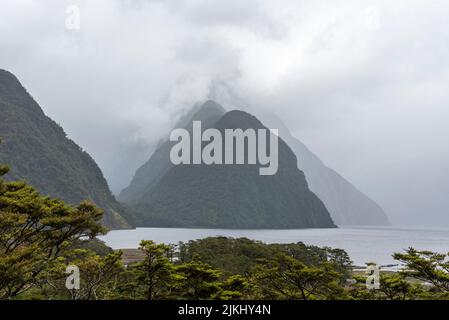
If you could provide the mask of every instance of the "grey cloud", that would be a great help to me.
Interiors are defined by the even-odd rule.
[[[118,191],[182,113],[197,101],[212,98],[230,108],[260,109],[273,111],[281,117],[291,130],[330,166],[338,171],[379,202],[397,224],[448,225],[449,149],[447,145],[449,110],[449,3],[445,1],[401,0],[343,1],[211,1],[189,0],[184,1],[76,0],[71,1],[3,0],[0,4],[0,66],[15,73],[48,114],[63,126],[71,137],[92,154],[104,171],[114,190]],[[66,7],[71,3],[81,8],[81,31],[65,30]]]

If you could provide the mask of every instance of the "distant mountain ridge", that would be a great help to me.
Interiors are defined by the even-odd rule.
[[[0,164],[9,164],[12,170],[5,178],[9,180],[25,180],[38,189],[41,193],[60,198],[72,204],[88,198],[105,210],[104,224],[112,229],[129,228],[132,222],[144,226],[184,226],[270,228],[286,228],[289,223],[299,228],[322,225],[333,227],[333,222],[328,221],[319,204],[308,194],[311,190],[324,204],[336,225],[390,225],[389,220],[382,208],[335,171],[329,168],[300,141],[294,137],[280,120],[275,117],[263,115],[259,117],[263,123],[250,114],[239,111],[226,112],[224,108],[212,101],[197,105],[179,121],[176,127],[191,130],[193,120],[202,120],[203,128],[214,127],[220,129],[238,127],[279,128],[282,141],[283,159],[291,159],[286,162],[289,173],[295,179],[297,186],[284,174],[281,178],[264,180],[252,176],[256,166],[203,166],[199,167],[185,166],[174,166],[169,160],[170,150],[174,143],[164,139],[151,157],[136,173],[129,186],[122,191],[117,198],[127,205],[122,205],[114,198],[100,169],[93,159],[74,142],[68,138],[62,128],[47,116],[13,74],[0,69],[0,136],[5,141],[0,147]],[[266,199],[271,199],[273,204],[282,203],[283,197],[279,192],[286,184],[300,196],[295,201],[289,190],[284,190],[288,196],[288,205],[282,209],[291,212],[298,212],[305,208],[310,212],[318,212],[316,221],[305,213],[300,223],[294,215],[290,216],[273,207]],[[208,182],[226,182],[239,192],[233,193]],[[193,189],[201,190],[202,194],[211,196],[202,202],[188,198],[202,196]],[[282,220],[270,224],[269,210]],[[268,192],[259,186],[268,182],[277,188],[267,188]],[[230,183],[230,177],[241,182],[244,188]],[[291,165],[292,153],[296,159],[296,171]],[[177,197],[167,197],[165,193],[178,193]],[[252,214],[257,211],[262,212],[256,220]],[[202,183],[190,183],[188,179]],[[224,220],[225,215],[229,217],[229,221]]]
[[[4,70],[0,70],[0,136],[4,142],[0,147],[0,163],[9,165],[12,170],[4,177],[8,180],[24,180],[36,188],[40,193],[61,199],[71,204],[75,204],[83,200],[91,200],[98,206],[105,210],[104,223],[107,227],[117,229],[130,227],[130,224],[122,216],[124,209],[116,200],[109,189],[108,185],[99,167],[87,152],[83,151],[77,144],[68,138],[62,128],[55,122],[45,115],[43,111],[13,74]]]
[[[386,214],[380,206],[334,170],[328,167],[300,141],[294,137],[289,130],[280,119],[273,115],[269,115],[265,114],[260,116],[266,124],[273,128],[278,128],[280,135],[293,151],[296,155],[298,159],[298,167],[304,172],[311,191],[315,193],[324,203],[330,212],[333,219],[337,225],[355,225],[378,226],[389,226],[390,222]]]
[[[148,161],[137,170],[129,186],[122,190],[118,196],[118,200],[125,203],[135,202],[141,194],[142,194],[147,190],[152,188],[173,165],[169,160],[170,149],[175,144],[167,139],[162,141]],[[203,126],[206,127],[214,123],[225,113],[225,109],[212,101],[208,101],[203,105],[197,104],[193,109],[181,118],[175,126],[177,128],[185,128],[191,130],[192,121],[201,121]]]
[[[134,211],[133,221],[137,226],[148,227],[194,227],[217,228],[277,228],[281,229],[296,228],[332,228],[336,227],[324,205],[318,197],[309,190],[304,175],[297,167],[297,158],[287,145],[279,138],[279,168],[277,174],[270,176],[259,176],[259,165],[180,165],[176,166],[169,164],[169,141],[154,153],[147,164],[137,171],[136,176],[130,186],[136,186],[135,180],[147,181],[147,185],[127,199],[133,199],[128,201],[121,195],[120,199],[126,202]],[[204,126],[218,129],[223,133],[225,129],[267,129],[258,119],[247,113],[235,110],[223,114],[223,108],[210,100],[195,112],[188,123],[203,118],[207,114],[207,122]],[[164,173],[156,178],[154,172],[146,178],[138,175],[146,165],[150,168],[165,168]]]
[[[330,213],[332,218],[337,225],[390,225],[388,218],[380,206],[360,191],[335,171],[329,168],[300,141],[292,136],[287,127],[277,117],[261,113],[260,118],[267,127],[279,129],[279,134],[296,156],[298,168],[303,171],[309,187],[323,202]],[[141,199],[151,194],[152,190],[160,180],[173,166],[168,159],[172,143],[165,141],[153,154],[150,159],[139,169],[130,185],[117,198],[131,206],[146,202]],[[212,101],[208,101],[203,105],[197,105],[174,127],[178,128],[183,127],[195,120],[206,120],[207,126],[219,120],[226,112],[221,106]],[[140,210],[144,210],[144,205],[140,204]]]

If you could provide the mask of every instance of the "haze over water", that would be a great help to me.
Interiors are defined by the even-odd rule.
[[[401,252],[409,246],[419,250],[429,250],[446,254],[449,246],[449,229],[422,229],[394,227],[341,227],[337,229],[313,229],[291,230],[244,230],[210,229],[157,228],[139,228],[132,230],[119,230],[110,232],[105,236],[99,238],[114,249],[137,248],[140,240],[153,240],[159,243],[175,243],[217,236],[223,236],[236,238],[244,237],[269,243],[291,243],[302,242],[309,245],[324,246],[343,249],[347,251],[356,266],[362,266],[367,262],[374,262],[380,265],[398,264],[392,257],[393,252]]]

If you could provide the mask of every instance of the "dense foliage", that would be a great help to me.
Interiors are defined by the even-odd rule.
[[[5,141],[0,147],[0,163],[7,163],[11,165],[11,170],[4,178],[11,181],[16,180],[25,180],[43,194],[59,198],[70,204],[76,204],[85,199],[89,199],[105,210],[104,223],[107,227],[116,228],[130,227],[121,216],[123,209],[113,196],[101,171],[93,159],[74,142],[68,138],[62,128],[45,114],[32,97],[12,74],[0,69],[0,136]]]
[[[64,255],[76,242],[83,238],[93,238],[104,230],[99,223],[104,213],[89,202],[82,202],[75,207],[68,206],[60,200],[40,196],[35,189],[23,182],[5,182],[0,179],[0,298],[15,298],[35,286],[47,281],[49,272],[59,263]],[[1,167],[0,174],[4,175],[8,172],[8,167]]]
[[[162,145],[154,154],[148,163],[138,170],[133,182],[122,194],[120,198],[134,209],[134,221],[137,226],[148,227],[197,227],[220,228],[277,228],[281,229],[298,228],[331,228],[335,227],[328,211],[320,199],[309,190],[304,174],[298,169],[297,158],[285,142],[279,138],[278,154],[279,166],[277,173],[271,176],[263,176],[259,174],[260,163],[256,165],[203,165],[205,164],[171,166],[167,164],[170,160],[168,154],[169,144]],[[215,113],[209,126],[219,130],[224,138],[226,129],[268,129],[255,117],[245,112],[233,110],[222,115]],[[211,107],[207,104],[191,118],[195,120],[200,119]],[[224,142],[221,148],[225,149]]]
[[[379,299],[384,300],[449,299],[449,255],[411,249],[394,256],[406,267],[399,273],[381,273],[379,290],[369,290],[366,285],[366,275],[355,273],[348,255],[343,250],[310,246],[301,243],[291,244],[268,244],[243,238],[235,239],[221,237],[209,238],[175,245],[161,244],[148,240],[141,241],[138,260],[130,262],[124,259],[122,251],[113,251],[94,238],[105,231],[101,224],[103,212],[91,203],[84,201],[75,206],[66,205],[63,201],[40,195],[35,189],[24,182],[6,182],[0,178],[0,299],[70,299],[79,300],[124,299],[156,300],[165,299],[292,299],[296,300],[327,299]],[[75,267],[79,270],[80,280],[79,287],[67,287],[67,266]],[[0,177],[8,173],[8,166],[0,166]]]

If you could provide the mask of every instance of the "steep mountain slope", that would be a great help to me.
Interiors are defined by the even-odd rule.
[[[149,179],[149,185],[129,203],[135,211],[135,224],[140,226],[177,227],[245,228],[331,228],[335,226],[326,208],[319,198],[309,190],[303,173],[298,169],[296,156],[283,141],[279,139],[279,170],[274,176],[259,176],[259,165],[172,165],[159,179]],[[225,114],[212,126],[224,134],[224,129],[266,129],[256,118],[242,111],[232,111]],[[159,149],[153,158],[169,161],[167,150]]]
[[[0,147],[0,163],[10,164],[11,170],[5,178],[9,180],[24,180],[38,189],[41,193],[57,197],[73,205],[85,199],[89,199],[105,210],[104,224],[111,228],[126,228],[131,227],[122,216],[123,208],[114,198],[101,171],[93,159],[75,143],[67,137],[62,128],[46,115],[13,74],[0,69],[0,136],[5,141]]]
[[[171,142],[168,139],[161,142],[161,143],[148,161],[136,171],[136,173],[129,186],[122,191],[118,196],[118,200],[125,203],[132,203],[136,201],[146,192],[152,189],[157,183],[173,166],[169,159],[169,156],[171,148],[175,143]],[[193,121],[201,121],[203,126],[207,127],[215,123],[226,111],[219,105],[212,101],[208,101],[203,104],[197,104],[194,108],[178,121],[174,128],[184,128],[190,131],[191,133]]]
[[[324,203],[330,212],[334,222],[338,225],[374,225],[385,226],[390,224],[387,216],[381,207],[367,196],[360,191],[334,170],[329,168],[299,140],[294,137],[280,119],[273,115],[266,115],[261,115],[263,122],[271,128],[278,128],[280,135],[296,155],[298,159],[298,167],[304,171],[307,180],[311,191],[315,193]]]

